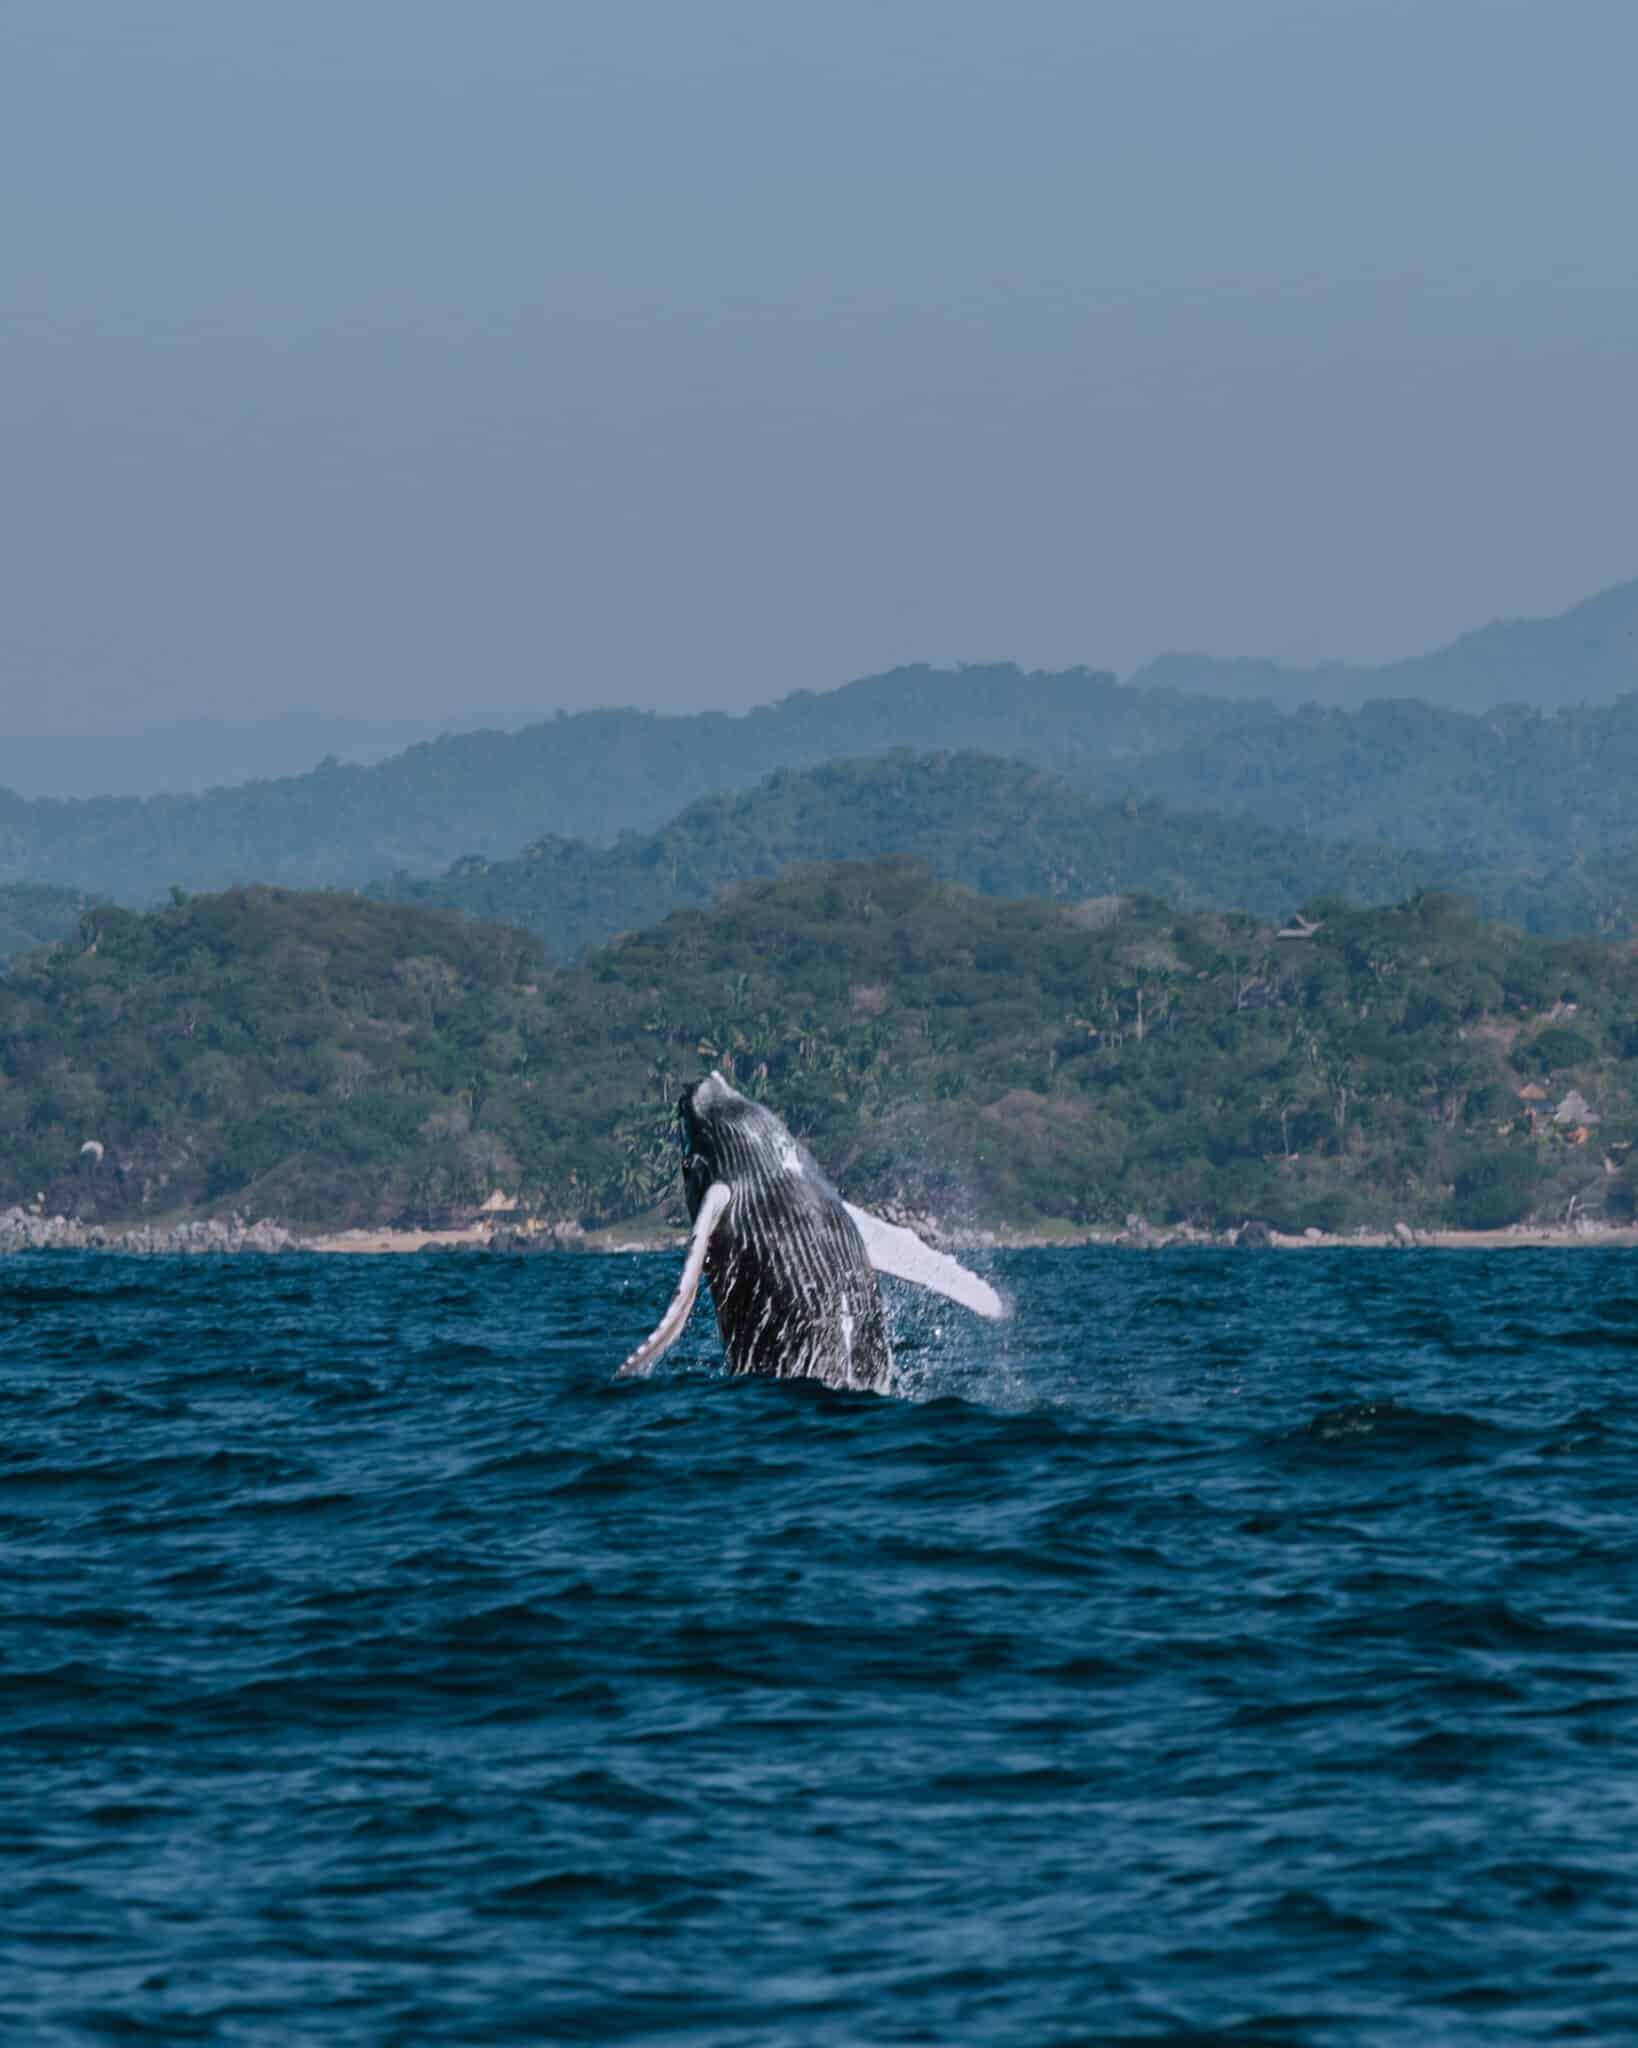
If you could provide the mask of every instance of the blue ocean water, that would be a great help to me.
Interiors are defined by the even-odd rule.
[[[999,1330],[895,1291],[899,1398],[725,1379],[707,1310],[651,1381],[611,1376],[671,1292],[675,1258],[125,1259],[47,1253],[0,1262],[0,2037],[9,2043],[662,2043],[684,2048],[852,2048],[875,2043],[1469,2043],[1638,2039],[1638,1259],[1620,1252],[1084,1252],[998,1255],[988,1266],[1018,1306]]]

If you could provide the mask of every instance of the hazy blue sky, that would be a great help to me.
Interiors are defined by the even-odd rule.
[[[1547,612],[1638,571],[1637,9],[1630,0],[963,0],[601,4],[0,0],[0,783],[4,736],[277,714],[441,722],[601,703],[735,707],[917,658],[1130,667],[1165,647],[1370,660],[1417,650],[1495,616]]]

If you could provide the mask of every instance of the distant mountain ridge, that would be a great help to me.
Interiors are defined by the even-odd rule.
[[[1545,714],[1517,707],[1476,716],[1407,701],[1375,701],[1356,711],[1311,706],[1283,715],[1270,706],[1148,694],[1078,671],[1051,677],[995,669],[944,673],[913,669],[736,719],[717,714],[670,719],[626,712],[573,715],[511,735],[473,734],[427,744],[370,769],[327,763],[306,776],[195,797],[28,803],[0,794],[0,881],[41,881],[138,905],[159,899],[171,883],[193,891],[252,877],[305,886],[364,886],[395,874],[425,879],[462,860],[501,861],[536,843],[605,842],[623,829],[648,833],[704,797],[733,796],[778,772],[806,773],[832,760],[938,747],[1023,761],[1101,803],[1160,804],[1173,813],[1217,813],[1318,842],[1424,854],[1468,888],[1478,876],[1491,898],[1512,874],[1530,897],[1542,883],[1632,847],[1638,774],[1638,694],[1606,707]],[[1196,838],[1245,874],[1245,837],[1197,818]],[[1201,857],[1184,851],[1174,839],[1151,857],[1199,873]],[[1023,808],[1007,829],[1028,838],[1031,818]],[[845,818],[825,825],[833,843],[848,838]]]
[[[1516,703],[1547,710],[1609,704],[1638,689],[1638,578],[1593,595],[1555,616],[1496,621],[1431,652],[1372,667],[1333,663],[1300,669],[1265,660],[1180,653],[1161,654],[1130,678],[1134,686],[1241,701],[1260,698],[1289,710],[1308,703],[1354,709],[1378,699],[1416,699],[1436,708],[1477,713]]]
[[[23,797],[91,800],[99,797],[197,793],[250,780],[302,775],[327,757],[364,765],[376,763],[445,731],[448,721],[318,715],[292,710],[248,722],[204,718],[159,721],[128,730],[7,736],[0,744],[0,783]],[[521,715],[498,721],[506,730],[526,722]],[[465,722],[473,729],[485,721],[473,715]]]
[[[1225,657],[1168,651],[1156,657],[1130,677],[1131,686],[1250,704],[1268,703],[1286,712],[1311,703],[1332,706],[1342,704],[1355,680],[1372,672],[1336,662],[1304,669],[1257,657]]]
[[[1364,695],[1414,697],[1444,708],[1480,710],[1524,702],[1542,708],[1606,705],[1638,689],[1638,582],[1637,578],[1594,595],[1555,617],[1497,622],[1464,635],[1447,647],[1367,672],[1371,688],[1361,696],[1355,684],[1346,702],[1363,702]]]
[[[29,801],[0,789],[0,881],[23,880],[100,891],[128,904],[152,903],[173,885],[196,891],[253,881],[305,887],[360,885],[393,871],[431,875],[463,856],[506,857],[545,834],[599,842],[625,829],[651,830],[695,798],[752,785],[777,769],[905,747],[968,748],[1101,772],[1206,734],[1277,717],[1274,712],[1136,691],[1086,669],[1032,674],[1006,664],[945,671],[909,667],[823,693],[801,692],[738,717],[716,712],[673,717],[620,709],[563,715],[512,734],[478,732],[439,738],[369,768],[326,762],[306,775],[188,796]]]
[[[651,832],[698,798],[750,788],[774,773],[898,750],[976,752],[1026,761],[1103,800],[1161,800],[1180,810],[1218,809],[1319,838],[1426,849],[1469,870],[1498,863],[1559,864],[1601,857],[1633,840],[1631,788],[1638,785],[1638,581],[1605,592],[1555,619],[1489,627],[1429,656],[1375,670],[1289,671],[1267,663],[1200,664],[1166,656],[1135,686],[1087,669],[1027,673],[1008,663],[943,670],[909,666],[823,693],[801,692],[742,715],[598,711],[559,716],[514,733],[469,732],[424,742],[370,767],[327,761],[305,774],[190,795],[30,801],[0,787],[0,882],[50,884],[144,905],[174,886],[197,891],[256,881],[300,887],[360,886],[395,873],[428,878],[464,858],[504,859],[545,838],[606,844],[623,831]],[[1490,703],[1532,695],[1559,708],[1469,710],[1411,699],[1411,691]],[[1341,701],[1292,709],[1305,677]]]

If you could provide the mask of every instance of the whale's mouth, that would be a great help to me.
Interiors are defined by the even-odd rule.
[[[691,1160],[696,1150],[697,1128],[691,1105],[692,1090],[684,1092],[677,1105],[676,1118],[677,1133],[679,1145],[685,1165]]]

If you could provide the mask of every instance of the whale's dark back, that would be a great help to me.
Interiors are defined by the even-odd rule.
[[[820,1378],[830,1384],[880,1390],[889,1380],[891,1360],[878,1285],[861,1236],[836,1191],[809,1154],[772,1113],[719,1084],[705,1083],[690,1096],[694,1153],[684,1174],[691,1214],[714,1179],[731,1188],[731,1200],[710,1241],[705,1267],[729,1368],[735,1372]]]

